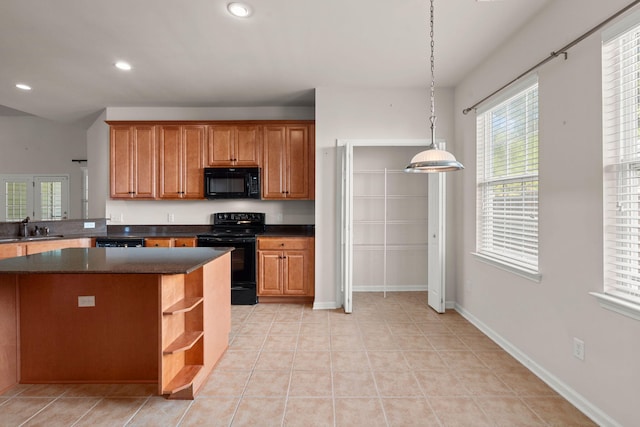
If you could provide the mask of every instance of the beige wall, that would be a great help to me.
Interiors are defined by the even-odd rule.
[[[459,211],[457,254],[459,261],[456,301],[460,309],[473,318],[497,339],[501,340],[548,381],[560,388],[576,404],[604,425],[638,425],[637,401],[640,372],[637,360],[640,353],[640,322],[603,309],[589,292],[603,290],[602,209],[601,36],[597,33],[570,50],[567,59],[556,59],[539,70],[540,145],[539,244],[539,264],[542,280],[536,283],[480,262],[471,255],[475,248],[475,114],[463,115],[461,111],[629,3],[625,0],[561,0],[551,2],[547,8],[506,45],[502,47],[457,88],[455,94],[455,132],[461,148],[460,159],[467,168],[463,175]],[[574,336],[585,342],[585,361],[572,357],[572,344]]]
[[[350,88],[317,88],[316,93],[316,231],[316,289],[315,308],[332,308],[338,306],[341,299],[337,277],[339,270],[338,234],[340,229],[340,219],[337,213],[337,183],[336,143],[337,139],[377,139],[394,140],[430,138],[429,123],[429,105],[427,89],[407,89],[393,90]],[[439,89],[436,94],[437,138],[447,140],[447,150],[455,152],[457,144],[453,139],[453,91],[449,89]],[[455,301],[455,280],[456,275],[453,240],[447,246],[447,301]],[[448,206],[449,223],[453,224],[455,213],[453,189],[458,178],[452,174],[448,180]],[[454,235],[449,231],[448,238]]]
[[[80,164],[72,161],[72,159],[87,159],[85,130],[79,127],[62,124],[37,117],[25,115],[26,116],[0,116],[0,174],[60,174],[69,175],[69,218],[81,218],[81,197],[82,179],[81,166],[87,166],[87,163]]]

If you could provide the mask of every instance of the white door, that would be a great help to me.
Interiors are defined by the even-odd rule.
[[[346,314],[352,312],[352,300],[353,294],[352,289],[353,249],[352,243],[353,209],[352,192],[353,194],[352,181],[353,151],[353,144],[338,146],[339,160],[340,164],[339,169],[341,174],[340,179],[341,187],[340,185],[341,195],[338,199],[340,206],[341,229],[340,234],[340,275],[342,305]]]
[[[428,271],[428,305],[438,312],[445,313],[445,208],[446,203],[445,196],[445,183],[446,177],[444,173],[431,173],[428,177]]]

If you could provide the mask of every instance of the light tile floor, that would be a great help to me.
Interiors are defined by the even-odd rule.
[[[155,385],[21,385],[0,396],[0,426],[369,426],[594,426],[591,421],[454,311],[439,315],[427,308],[425,292],[387,293],[387,299],[378,293],[355,293],[354,314],[346,315],[340,311],[313,311],[309,305],[259,304],[255,306],[233,306],[230,347],[195,401],[169,401],[154,395]]]

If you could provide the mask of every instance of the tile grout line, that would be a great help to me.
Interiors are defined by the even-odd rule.
[[[39,414],[46,410],[49,407],[55,403],[62,395],[59,395],[47,404],[41,408],[32,415],[19,425],[19,426],[23,426]],[[38,396],[34,396],[32,397],[36,397]]]

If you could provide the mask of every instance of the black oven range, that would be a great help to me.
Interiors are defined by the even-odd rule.
[[[236,248],[231,252],[231,305],[252,305],[258,303],[256,284],[256,236],[264,232],[265,228],[265,214],[253,212],[222,212],[213,214],[213,223],[211,232],[197,235],[198,247],[232,247]]]

